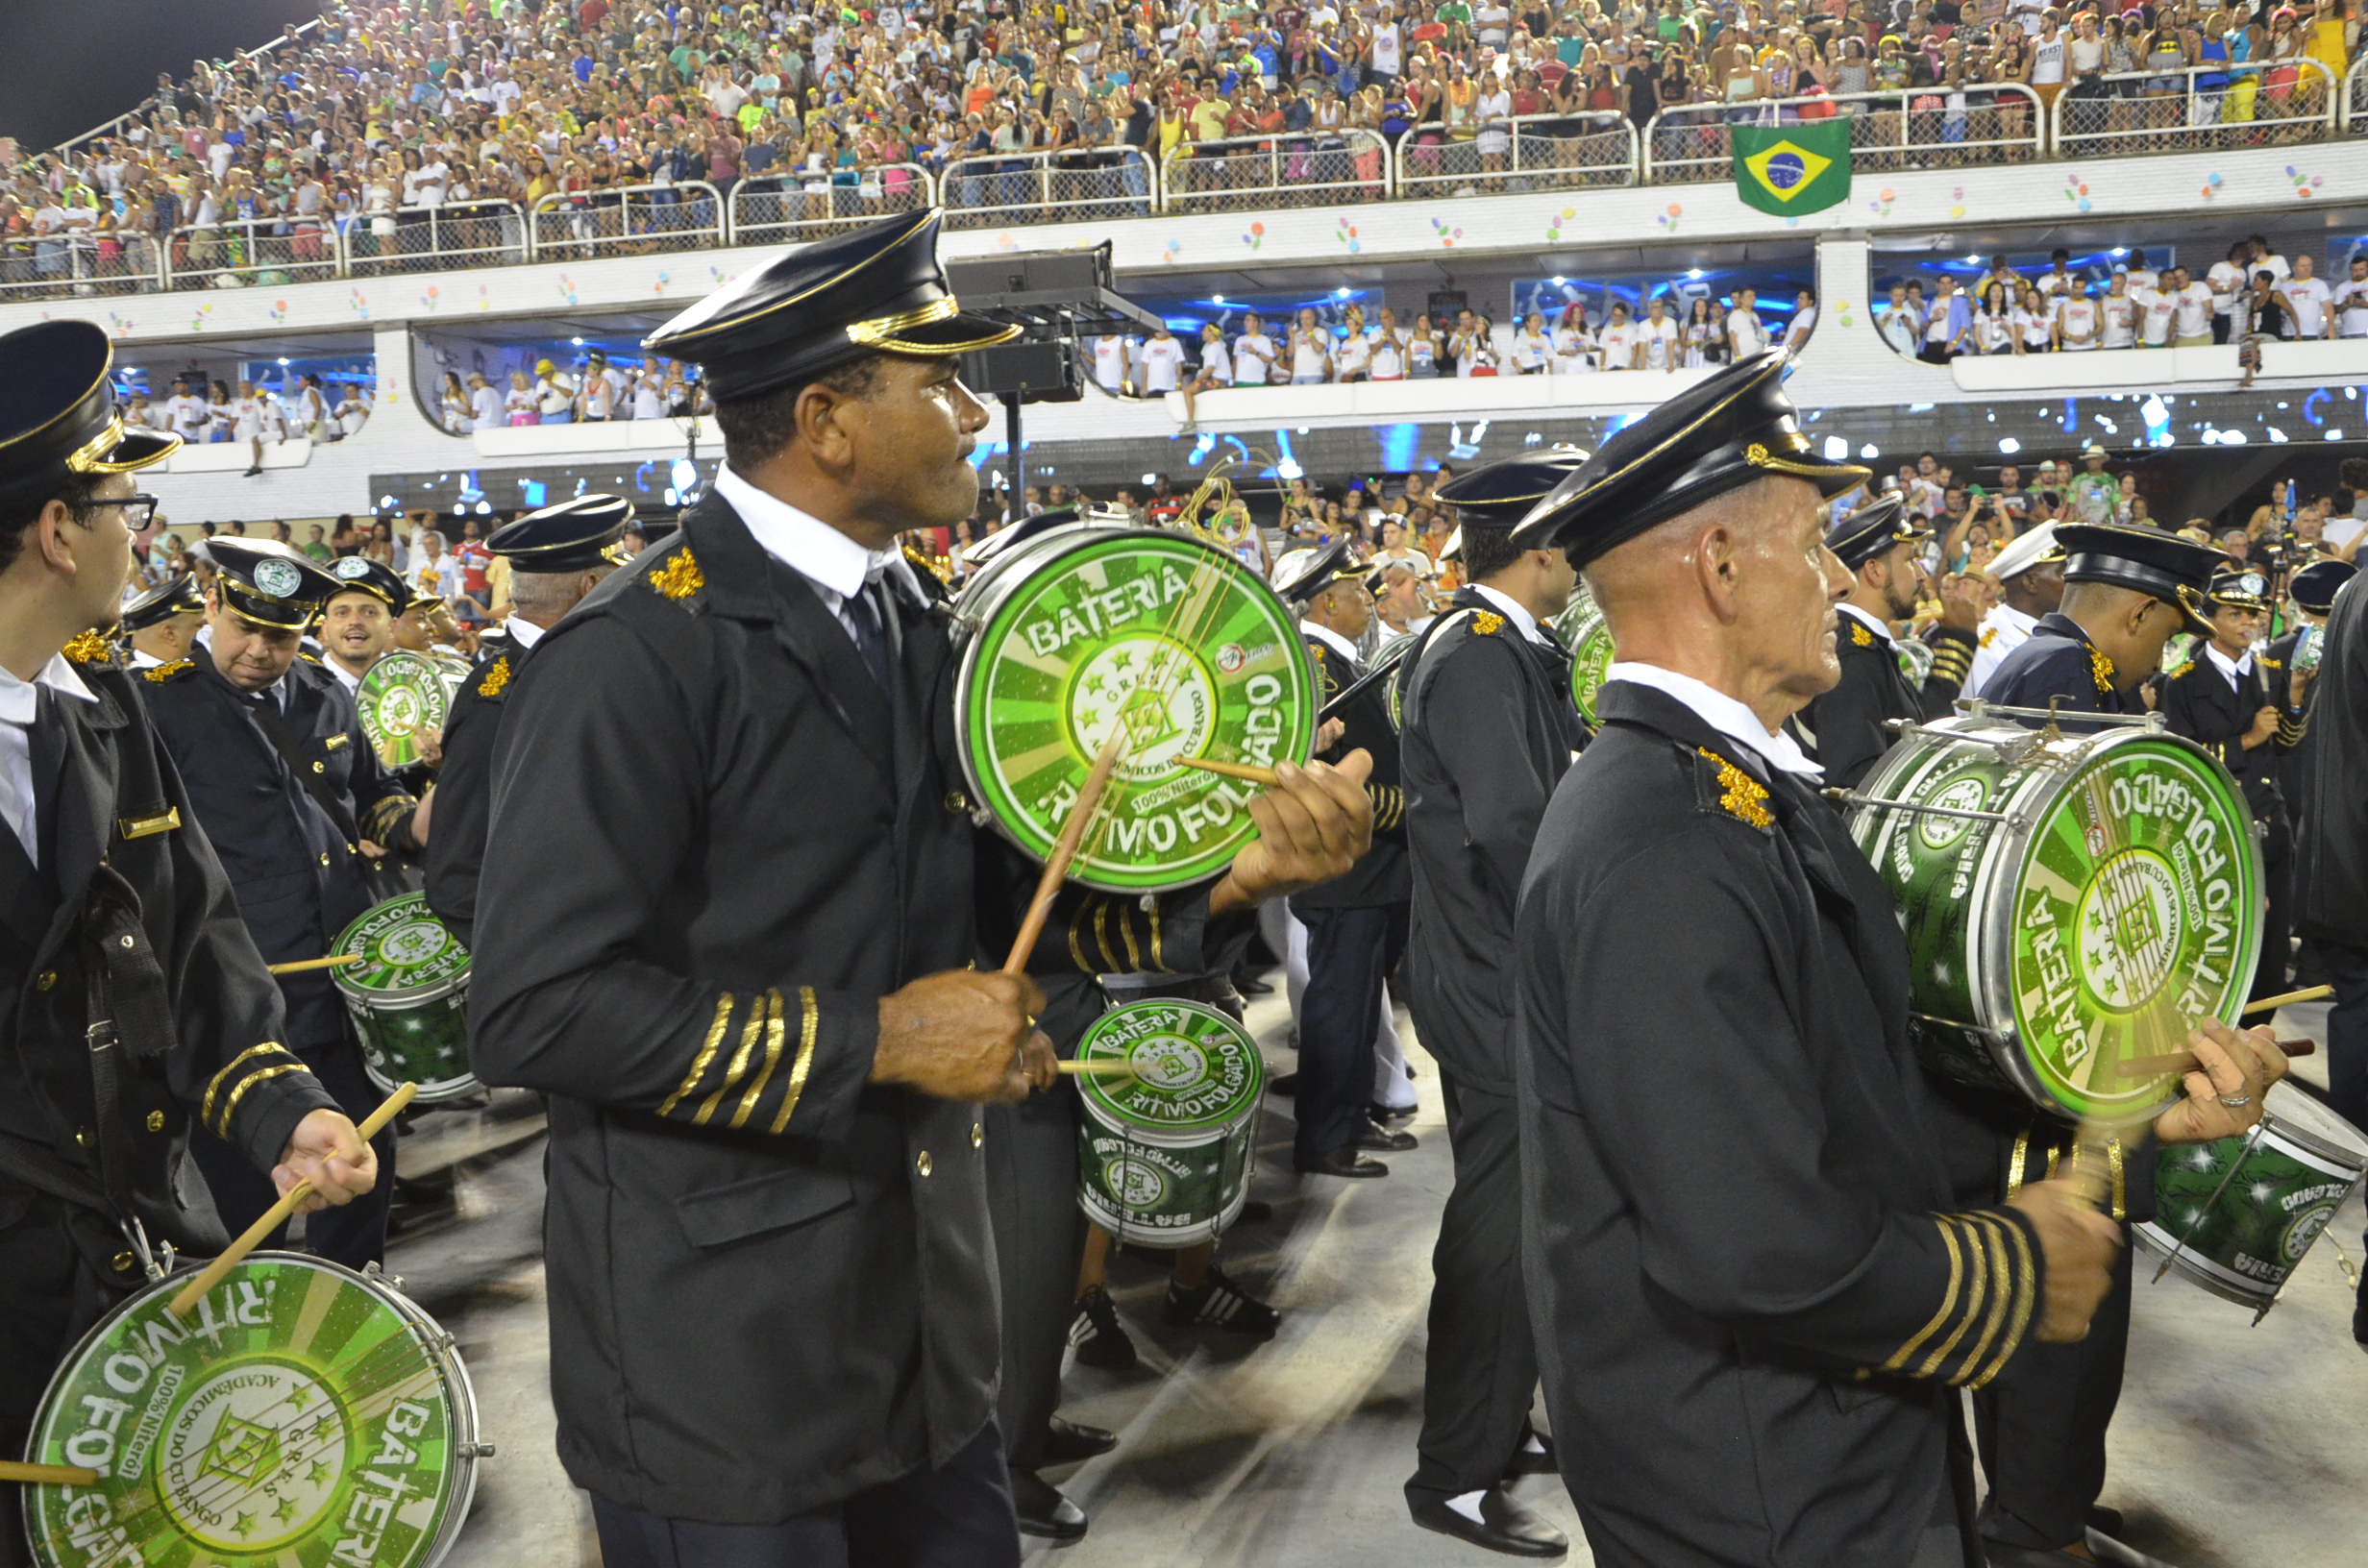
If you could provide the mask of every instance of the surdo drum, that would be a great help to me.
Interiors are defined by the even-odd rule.
[[[27,1487],[24,1514],[37,1561],[51,1568],[428,1568],[444,1556],[469,1509],[480,1458],[475,1394],[450,1336],[389,1282],[298,1254],[259,1252],[240,1262],[182,1320],[166,1305],[186,1280],[167,1276],[124,1302],[92,1328],[55,1374],[36,1414],[28,1456],[37,1462],[90,1467],[102,1475],[97,1485]]]
[[[2121,1078],[2109,1065],[2181,1050],[2194,1019],[2237,1019],[2260,944],[2262,870],[2250,813],[2232,779],[2196,747],[2147,723],[2066,736],[1975,715],[1910,728],[1865,779],[1853,813],[1853,834],[1897,899],[1911,952],[1917,1045],[1935,1069],[1964,1083],[2011,1090],[2060,1117],[2127,1120],[2157,1112],[2178,1096],[2177,1081]]]
[[[1571,656],[1570,691],[1575,706],[1591,727],[1596,725],[1595,698],[1616,656],[1607,625],[1583,577],[1574,586],[1569,603],[1552,624]]]
[[[955,741],[972,797],[984,821],[1036,859],[1048,856],[1098,755],[1116,729],[1127,737],[1096,821],[1072,867],[1073,880],[1108,893],[1171,891],[1222,871],[1255,831],[1246,807],[1256,787],[1182,765],[1187,756],[1260,766],[1307,760],[1315,735],[1316,690],[1293,616],[1261,578],[1212,542],[1182,531],[1085,522],[1050,527],[998,553],[971,578],[955,604]]]
[[[1213,1239],[1239,1216],[1247,1195],[1256,1115],[1263,1087],[1263,1062],[1255,1040],[1229,1017],[1205,1004],[1154,997],[1107,1012],[1086,1034],[1075,1054],[1081,1063],[1124,1061],[1131,1072],[1080,1074],[1077,1081],[1084,1109],[1079,1142],[1080,1204],[1093,1222],[1125,1240],[1173,1249]]]
[[[470,1069],[466,1009],[471,955],[427,906],[424,894],[414,892],[374,905],[343,931],[332,952],[360,959],[333,970],[333,980],[359,1037],[366,1071],[376,1085],[390,1092],[405,1081],[417,1084],[416,1102],[432,1106],[479,1092],[481,1087]]]
[[[406,768],[421,760],[423,737],[441,733],[453,698],[470,671],[465,661],[401,650],[381,657],[362,676],[357,694],[357,710],[366,737],[384,767]]]

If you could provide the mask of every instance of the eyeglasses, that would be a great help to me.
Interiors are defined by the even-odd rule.
[[[160,503],[160,498],[147,494],[137,494],[127,497],[94,500],[86,503],[85,510],[102,507],[124,507],[124,523],[129,531],[136,533],[148,527]]]

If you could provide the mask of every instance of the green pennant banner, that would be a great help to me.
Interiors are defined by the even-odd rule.
[[[1777,126],[1735,126],[1731,131],[1737,190],[1745,204],[1763,212],[1793,217],[1829,208],[1848,200],[1851,181],[1851,120],[1838,115],[1830,119]]]

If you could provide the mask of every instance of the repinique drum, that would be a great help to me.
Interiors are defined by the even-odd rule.
[[[2058,737],[1996,718],[1961,717],[1910,729],[1868,774],[1852,818],[1855,837],[1899,902],[1911,952],[1919,1047],[1937,1071],[1969,1084],[2010,1090],[2065,1119],[2148,1115],[2177,1097],[2177,1082],[2121,1078],[2109,1064],[2179,1052],[2195,1019],[2236,1021],[2261,943],[2262,869],[2250,813],[2232,780],[2196,747],[2147,723]]]
[[[410,893],[373,906],[345,929],[333,948],[333,955],[357,954],[362,961],[331,970],[339,994],[357,1026],[366,1069],[373,1082],[388,1092],[405,1081],[418,1084],[417,1103],[432,1105],[477,1093],[481,1087],[470,1071],[466,1012],[470,954],[427,906],[424,894]]]
[[[181,1320],[166,1306],[186,1278],[167,1276],[123,1303],[91,1329],[54,1375],[36,1414],[29,1453],[35,1461],[89,1467],[104,1478],[94,1486],[29,1486],[24,1514],[36,1557],[46,1568],[430,1568],[446,1554],[470,1507],[478,1461],[493,1450],[479,1442],[475,1395],[452,1338],[390,1282],[306,1256],[266,1251],[249,1256]]]
[[[2138,1240],[2162,1257],[2155,1277],[2171,1270],[2222,1298],[2255,1309],[2255,1322],[2266,1313],[2302,1259],[2368,1170],[2368,1136],[2301,1090],[2279,1084],[2265,1102],[2263,1119],[2245,1136],[2161,1149],[2157,1169],[2158,1217],[2133,1227]]]
[[[1913,637],[1903,637],[1894,642],[1895,658],[1899,668],[1912,686],[1919,688],[1930,674],[1936,656],[1932,645]]]
[[[464,661],[400,650],[384,655],[362,675],[357,694],[357,707],[363,730],[382,764],[390,768],[409,766],[421,760],[421,737],[440,734],[453,698],[470,671]]]
[[[1382,681],[1383,707],[1393,730],[1403,730],[1402,685],[1395,667],[1411,653],[1419,641],[1419,632],[1385,634],[1375,647],[1366,665],[1368,674]]]
[[[1551,623],[1571,655],[1571,698],[1591,727],[1597,723],[1594,698],[1615,658],[1614,646],[1602,615],[1583,578],[1576,583],[1568,606]]]
[[[1102,891],[1132,893],[1172,890],[1220,872],[1256,831],[1245,809],[1256,787],[1181,765],[1188,756],[1269,767],[1309,758],[1319,700],[1294,617],[1260,577],[1209,541],[1186,532],[1088,522],[1050,527],[999,553],[974,575],[956,602],[955,740],[973,799],[986,821],[1034,858],[1048,856],[1096,758],[1115,729],[1127,735],[1098,821],[1072,866],[1073,879]]]
[[[1181,999],[1152,998],[1114,1009],[1097,1021],[1078,1045],[1079,1062],[1126,1061],[1132,1073],[1078,1075],[1085,1114],[1079,1130],[1080,1204],[1089,1218],[1123,1240],[1178,1248],[1213,1239],[1237,1218],[1247,1196],[1256,1115],[1263,1088],[1263,1061],[1254,1039],[1225,1015],[1208,1006]]]

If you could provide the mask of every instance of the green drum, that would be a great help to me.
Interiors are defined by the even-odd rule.
[[[345,929],[333,949],[333,956],[356,955],[360,961],[333,969],[334,983],[359,1035],[366,1069],[375,1083],[389,1090],[405,1081],[417,1084],[416,1102],[431,1105],[477,1094],[481,1087],[470,1071],[466,1012],[470,954],[427,907],[424,893],[410,893],[377,904]]]
[[[36,1557],[46,1568],[427,1568],[444,1556],[469,1509],[480,1458],[475,1396],[451,1336],[386,1281],[295,1253],[252,1254],[180,1320],[167,1308],[186,1277],[165,1277],[119,1306],[87,1334],[54,1375],[36,1415],[29,1456],[37,1462],[84,1466],[101,1473],[97,1485],[28,1487],[24,1513]]]
[[[1419,641],[1419,632],[1385,634],[1376,645],[1366,666],[1369,676],[1383,681],[1383,704],[1388,721],[1394,730],[1403,730],[1402,684],[1397,666],[1414,651]]]
[[[2139,1057],[2178,1053],[2196,1019],[2237,1019],[2259,948],[2264,879],[2251,816],[2233,781],[2196,747],[2146,723],[2062,737],[1994,719],[1968,716],[1911,729],[1877,764],[1857,797],[1853,833],[1898,901],[1911,953],[1919,1046],[1935,1068],[1965,1083],[2010,1090],[2065,1119],[2148,1115],[2177,1097],[2176,1082],[2121,1077],[2113,1066]]]
[[[407,767],[422,760],[422,737],[441,734],[453,697],[469,672],[463,661],[397,650],[380,659],[362,675],[357,694],[357,707],[364,732],[382,764],[390,768]]]
[[[1256,830],[1246,809],[1256,786],[1184,766],[1185,757],[1265,766],[1308,759],[1316,727],[1317,691],[1294,618],[1261,578],[1211,543],[1184,532],[1086,523],[1050,527],[999,553],[974,576],[956,602],[955,731],[962,767],[982,819],[1037,859],[1048,856],[1098,754],[1116,730],[1127,736],[1098,820],[1072,867],[1074,880],[1107,892],[1135,893],[1172,890],[1221,872]]]
[[[1603,617],[1583,578],[1575,584],[1569,605],[1551,623],[1571,655],[1570,690],[1574,703],[1591,727],[1596,724],[1595,698],[1616,656],[1613,643]]]
[[[2368,1170],[2368,1137],[2306,1093],[2281,1084],[2274,1087],[2261,1121],[2246,1136],[2161,1149],[2157,1170],[2158,1218],[2133,1227],[2137,1239],[2163,1258],[2155,1277],[2172,1269],[2212,1293],[2265,1314],[2304,1256]]]
[[[1246,1198],[1264,1069],[1257,1043],[1238,1023],[1211,1007],[1179,999],[1154,998],[1116,1008],[1090,1028],[1076,1051],[1079,1063],[1125,1062],[1132,1072],[1078,1074],[1084,1112],[1079,1139],[1080,1204],[1090,1220],[1122,1239],[1172,1248],[1212,1240],[1238,1216]]]

